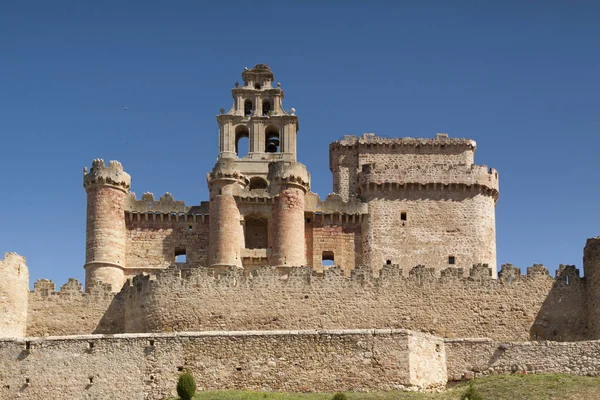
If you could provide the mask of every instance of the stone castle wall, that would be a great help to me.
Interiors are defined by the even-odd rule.
[[[55,337],[46,339],[0,340],[0,363],[4,371],[0,376],[0,398],[16,398],[42,400],[62,400],[86,398],[106,399],[113,398],[160,400],[174,396],[177,379],[182,369],[190,369],[201,389],[239,389],[301,392],[310,391],[351,391],[387,390],[407,388],[437,388],[445,386],[447,376],[444,343],[442,339],[429,335],[403,331],[354,330],[350,331],[277,331],[189,333],[154,335],[128,335]]]
[[[305,232],[307,247],[307,265],[314,266],[317,270],[321,267],[323,258],[332,255],[334,264],[344,270],[345,274],[350,275],[351,271],[362,264],[362,224],[358,219],[351,216],[338,214],[334,215],[314,214],[306,224]]]
[[[600,376],[600,341],[556,342],[541,341],[537,342],[501,342],[482,338],[480,339],[446,339],[445,344],[448,380],[463,380],[485,375],[509,373],[526,374],[539,374],[562,373],[585,376]]]
[[[4,253],[4,260],[0,260],[0,337],[23,337],[26,332],[26,325],[28,306],[28,297],[29,275],[25,258],[15,253]]]
[[[165,268],[174,263],[177,254],[185,254],[187,263],[191,266],[208,266],[209,219],[207,215],[200,215],[181,213],[138,213],[128,212],[125,216],[127,231],[127,267],[147,270]]]
[[[458,189],[449,189],[445,191],[423,191],[416,189],[397,192],[382,190],[369,194],[369,218],[363,236],[364,264],[376,270],[388,262],[405,266],[411,266],[422,264],[435,268],[440,271],[450,266],[468,268],[477,263],[487,263],[496,277],[495,203],[492,197],[475,192]],[[453,257],[454,264],[450,265],[450,257]]]
[[[78,335],[96,333],[111,333],[124,331],[124,299],[119,295],[115,295],[108,284],[94,284],[88,287],[86,292],[82,292],[82,284],[75,279],[71,279],[57,291],[55,283],[49,280],[42,279],[34,283],[34,290],[29,293],[29,308],[27,318],[27,336],[45,336]]]
[[[600,341],[560,342],[503,342],[486,339],[442,339],[431,335],[401,330],[369,330],[314,331],[252,331],[157,334],[94,335],[44,338],[0,339],[0,365],[4,366],[0,379],[0,398],[18,398],[34,400],[63,400],[87,398],[109,399],[116,398],[159,400],[176,396],[175,389],[178,377],[182,370],[189,369],[195,377],[200,390],[234,389],[299,392],[372,391],[443,388],[448,381],[470,379],[477,376],[504,373],[560,373],[595,376],[600,375]]]
[[[368,269],[355,271],[349,279],[338,269],[327,269],[323,276],[315,275],[310,268],[294,268],[285,279],[272,268],[262,268],[249,277],[233,272],[217,275],[206,269],[184,272],[174,269],[161,272],[155,280],[139,276],[123,292],[127,300],[125,311],[125,332],[160,332],[216,330],[387,328],[400,328],[427,332],[446,337],[488,337],[499,340],[549,339],[554,340],[582,340],[586,338],[587,313],[585,281],[574,267],[561,266],[557,278],[551,278],[546,269],[538,265],[528,268],[527,275],[521,275],[517,268],[505,265],[499,279],[492,279],[490,269],[480,265],[468,271],[448,268],[438,277],[434,268],[417,267],[407,271],[396,266],[386,266],[380,272],[380,278],[372,278]]]

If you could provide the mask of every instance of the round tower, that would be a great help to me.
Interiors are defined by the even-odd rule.
[[[304,212],[305,195],[310,185],[309,174],[302,163],[281,161],[269,163],[269,173],[270,189],[273,196],[277,196],[273,206],[274,238],[270,264],[278,267],[290,267],[306,265],[305,223]]]
[[[228,158],[219,158],[213,169],[207,176],[210,195],[209,216],[209,266],[213,268],[227,268],[231,266],[242,268],[241,250],[244,246],[244,235],[240,212],[234,195],[236,194],[249,183],[246,177],[241,174],[235,160]]]
[[[124,271],[126,254],[126,230],[124,208],[126,196],[130,189],[131,179],[130,175],[124,172],[122,165],[117,161],[110,161],[107,167],[102,159],[95,159],[89,173],[84,168],[84,187],[87,193],[86,249],[86,263],[84,267],[86,271],[86,287],[95,282],[111,283],[113,291],[119,291],[126,280]]]
[[[5,337],[24,337],[26,333],[26,329],[29,289],[29,275],[25,258],[15,253],[5,253],[4,260],[0,260],[0,316],[0,338]]]

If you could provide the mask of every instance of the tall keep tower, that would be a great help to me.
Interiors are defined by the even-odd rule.
[[[108,168],[102,159],[95,159],[89,173],[84,168],[84,187],[87,193],[86,249],[86,287],[95,282],[111,283],[113,291],[119,291],[126,280],[125,267],[127,236],[124,211],[126,196],[130,189],[131,179],[130,175],[124,172],[122,165],[117,161],[110,161]]]
[[[282,267],[304,265],[306,261],[304,211],[304,197],[309,188],[309,177],[305,166],[296,161],[296,142],[299,125],[295,110],[285,111],[282,106],[284,94],[279,83],[273,88],[274,75],[266,64],[258,64],[251,69],[246,68],[242,74],[243,87],[237,82],[232,90],[234,104],[228,112],[223,109],[217,117],[219,128],[219,153],[217,163],[207,178],[210,194],[210,218],[209,267],[218,268],[229,266],[244,267],[251,265],[276,265]],[[242,154],[240,142],[248,139],[248,154]]]

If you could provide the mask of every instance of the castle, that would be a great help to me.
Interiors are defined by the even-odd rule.
[[[330,145],[330,168],[333,175],[333,194],[322,200],[310,190],[310,177],[305,166],[297,161],[296,144],[300,122],[293,109],[285,112],[282,103],[284,93],[279,83],[273,88],[273,74],[267,65],[259,64],[241,74],[245,85],[232,89],[233,107],[217,116],[219,128],[218,162],[207,176],[210,200],[199,205],[187,206],[167,193],[158,201],[148,192],[138,199],[130,191],[131,179],[119,162],[95,160],[89,173],[85,171],[84,182],[88,197],[86,243],[86,283],[105,282],[118,292],[127,279],[140,273],[153,274],[175,263],[177,256],[186,255],[186,262],[180,268],[206,267],[218,270],[233,267],[249,272],[258,267],[268,265],[283,269],[305,265],[321,270],[323,260],[333,262],[348,274],[358,266],[365,266],[376,272],[383,265],[435,267],[436,273],[450,266],[468,268],[477,263],[487,264],[496,277],[495,204],[498,198],[498,172],[473,163],[476,146],[474,140],[449,138],[447,134],[438,134],[435,139],[384,139],[368,133],[360,137],[348,136]],[[239,144],[244,137],[249,139],[249,153],[242,157]]]
[[[207,388],[243,388],[298,391],[383,390],[412,387],[427,389],[443,387],[448,380],[468,379],[475,375],[521,371],[600,375],[600,308],[600,238],[589,239],[584,250],[584,278],[574,266],[560,265],[554,279],[542,265],[532,265],[523,276],[520,269],[506,263],[496,272],[495,206],[499,195],[497,170],[474,164],[475,141],[438,134],[432,139],[388,139],[369,134],[343,137],[328,147],[334,192],[323,199],[310,190],[310,176],[305,166],[297,161],[298,115],[283,108],[283,90],[268,66],[259,64],[242,72],[243,84],[232,89],[233,107],[218,114],[219,144],[217,163],[207,175],[210,200],[190,207],[167,193],[157,200],[149,192],[138,198],[131,191],[131,178],[117,161],[94,160],[90,170],[84,169],[84,187],[87,193],[85,286],[71,278],[57,293],[54,282],[40,278],[31,292],[25,257],[9,252],[0,263],[0,371],[0,393],[0,398],[52,399],[49,388],[59,393],[85,393],[79,397],[161,399],[172,394],[178,372],[188,367]],[[241,140],[248,140],[248,155],[242,154]],[[123,377],[123,367],[133,373]]]

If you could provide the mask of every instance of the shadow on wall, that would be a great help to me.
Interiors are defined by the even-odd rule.
[[[574,266],[561,264],[556,273],[556,279],[537,314],[530,330],[530,339],[534,341],[546,340],[557,341],[575,341],[587,339],[588,328],[587,323],[587,310],[586,305],[587,299],[585,278],[580,277],[579,270]],[[545,273],[545,267],[538,269],[539,273]],[[534,264],[534,268],[539,266]]]
[[[126,289],[128,285],[127,281],[120,292],[115,295],[106,311],[103,315],[93,332],[93,334],[112,334],[125,332],[125,317]]]

